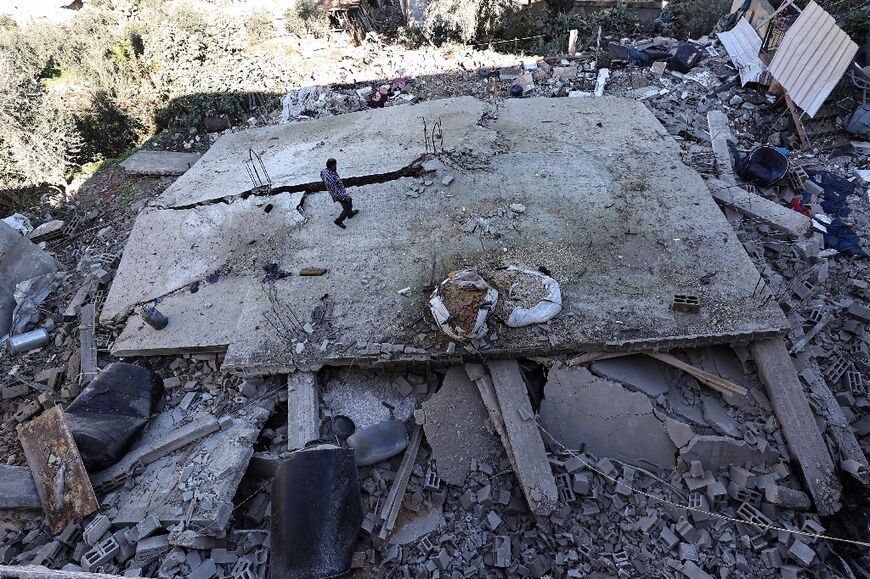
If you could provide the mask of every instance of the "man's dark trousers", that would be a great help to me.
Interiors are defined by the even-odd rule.
[[[339,201],[343,209],[341,213],[336,220],[336,222],[341,223],[347,218],[353,216],[353,204],[351,198],[347,198],[347,199]]]

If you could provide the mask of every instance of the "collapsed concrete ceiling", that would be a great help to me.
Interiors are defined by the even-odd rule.
[[[487,353],[513,356],[607,348],[631,349],[725,342],[780,333],[788,324],[699,175],[681,162],[678,145],[641,103],[616,98],[507,101],[496,110],[475,99],[464,97],[250,130],[222,137],[209,152],[138,218],[102,313],[102,320],[128,320],[113,352],[118,355],[227,350],[225,369],[266,373],[292,368],[364,360],[443,358],[449,343],[425,318],[430,290],[452,270],[475,269],[491,282],[505,265],[544,266],[561,285],[564,310],[547,325],[508,329],[498,308],[492,312]],[[331,223],[338,211],[326,192],[313,192],[327,157],[335,157],[346,183],[370,183],[348,189],[362,213],[341,231]],[[250,148],[261,154],[274,185],[269,195],[252,194],[244,164]],[[171,325],[156,332],[130,312],[157,298]],[[675,294],[698,296],[701,306],[698,314],[672,311]],[[429,132],[440,120],[443,142],[434,161],[431,142],[424,144],[424,118]],[[264,285],[264,265],[273,263],[294,275]],[[320,277],[299,277],[297,270],[319,266],[329,271]],[[413,177],[405,170],[425,160],[430,172]]]

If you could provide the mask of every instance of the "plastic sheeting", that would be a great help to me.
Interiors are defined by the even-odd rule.
[[[562,311],[562,298],[559,284],[551,277],[537,271],[511,265],[507,270],[523,273],[538,278],[547,290],[547,296],[531,308],[515,308],[511,313],[506,323],[510,327],[514,328],[543,323],[553,318]]]
[[[23,236],[27,235],[34,229],[29,220],[26,216],[16,213],[3,219],[2,221],[17,231]]]
[[[429,303],[431,313],[444,333],[457,340],[463,341],[479,339],[486,335],[488,330],[486,320],[490,311],[496,304],[498,297],[498,291],[492,288],[477,272],[466,270],[453,273],[435,289]],[[452,284],[461,289],[474,290],[487,293],[478,310],[476,321],[472,330],[466,334],[464,330],[453,323],[453,317],[441,298],[442,288],[448,284]]]
[[[316,109],[321,97],[321,92],[316,86],[309,86],[287,93],[282,99],[282,112],[279,123],[287,123],[293,118],[301,115],[304,111]]]
[[[17,304],[12,314],[12,321],[11,334],[16,335],[25,332],[29,324],[38,321],[40,314],[38,306],[66,279],[66,273],[49,273],[18,283],[13,293],[14,300]]]
[[[88,471],[99,471],[113,464],[123,457],[130,445],[146,424],[163,394],[163,383],[161,378],[149,369],[123,362],[111,363],[98,374],[65,411],[66,419],[80,452],[83,461]]]

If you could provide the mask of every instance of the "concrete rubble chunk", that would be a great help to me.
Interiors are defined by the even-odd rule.
[[[288,394],[288,419],[287,440],[288,450],[292,451],[304,448],[308,442],[319,438],[320,434],[319,430],[321,421],[319,407],[319,392],[317,374],[313,372],[297,372],[288,376],[287,390]]]
[[[494,360],[489,363],[489,369],[500,412],[503,418],[505,431],[510,447],[508,452],[512,454],[514,468],[532,512],[539,515],[548,515],[554,510],[558,500],[558,493],[555,480],[537,424],[534,420],[527,420],[522,416],[533,416],[528,390],[517,360]]]
[[[460,486],[464,483],[472,461],[491,463],[498,458],[501,446],[476,387],[462,367],[456,366],[449,369],[438,392],[422,404],[426,417],[423,427],[436,461],[438,476],[448,484]]]
[[[590,367],[593,373],[613,381],[622,383],[643,392],[652,397],[667,393],[671,384],[674,384],[677,380],[676,372],[666,365],[658,361],[642,355],[634,355],[600,360],[593,362]]]
[[[713,435],[696,435],[694,439],[684,448],[679,452],[685,461],[698,460],[708,469],[715,469],[737,465],[769,465],[774,463],[780,458],[778,453],[771,449],[766,450],[763,452],[750,446],[744,441],[725,436]]]
[[[197,153],[182,153],[166,151],[151,151],[139,150],[120,164],[128,173],[135,175],[146,175],[171,176],[182,175],[200,159],[201,155]]]
[[[677,449],[667,432],[665,423],[654,415],[652,404],[647,396],[639,392],[631,392],[618,383],[596,378],[584,370],[562,368],[551,371],[544,391],[544,399],[541,404],[540,417],[543,428],[567,448],[576,449],[585,446],[587,450],[599,456],[619,457],[624,459],[647,460],[666,468],[674,467],[676,459]]]
[[[42,505],[30,468],[16,466],[0,465],[0,509],[41,509]]]
[[[169,454],[149,464],[133,477],[133,482],[112,494],[113,501],[103,507],[118,509],[112,521],[118,526],[135,525],[152,514],[165,525],[172,525],[184,521],[197,529],[201,536],[212,536],[224,533],[233,511],[232,500],[253,454],[253,446],[265,422],[274,408],[276,397],[271,397],[241,408],[223,417],[224,427],[198,440],[193,450],[188,451],[186,466],[180,469],[174,465],[179,456]],[[131,452],[135,452],[137,447],[149,447],[176,429],[183,417],[182,410],[176,409],[165,411],[152,419]]]

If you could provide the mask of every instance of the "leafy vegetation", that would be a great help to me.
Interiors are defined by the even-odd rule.
[[[75,175],[80,166],[90,170],[106,160],[115,159],[162,127],[199,125],[205,116],[226,114],[237,121],[251,116],[246,91],[253,87],[266,93],[283,92],[294,76],[283,46],[265,49],[259,45],[276,35],[271,14],[257,10],[241,23],[203,0],[90,0],[67,25],[36,20],[22,28],[9,18],[0,18],[0,190],[13,192],[46,185],[65,187],[65,176]],[[304,14],[312,29],[324,13],[308,9]],[[274,106],[274,99],[267,99],[269,106]],[[257,45],[257,53],[249,52]]]

